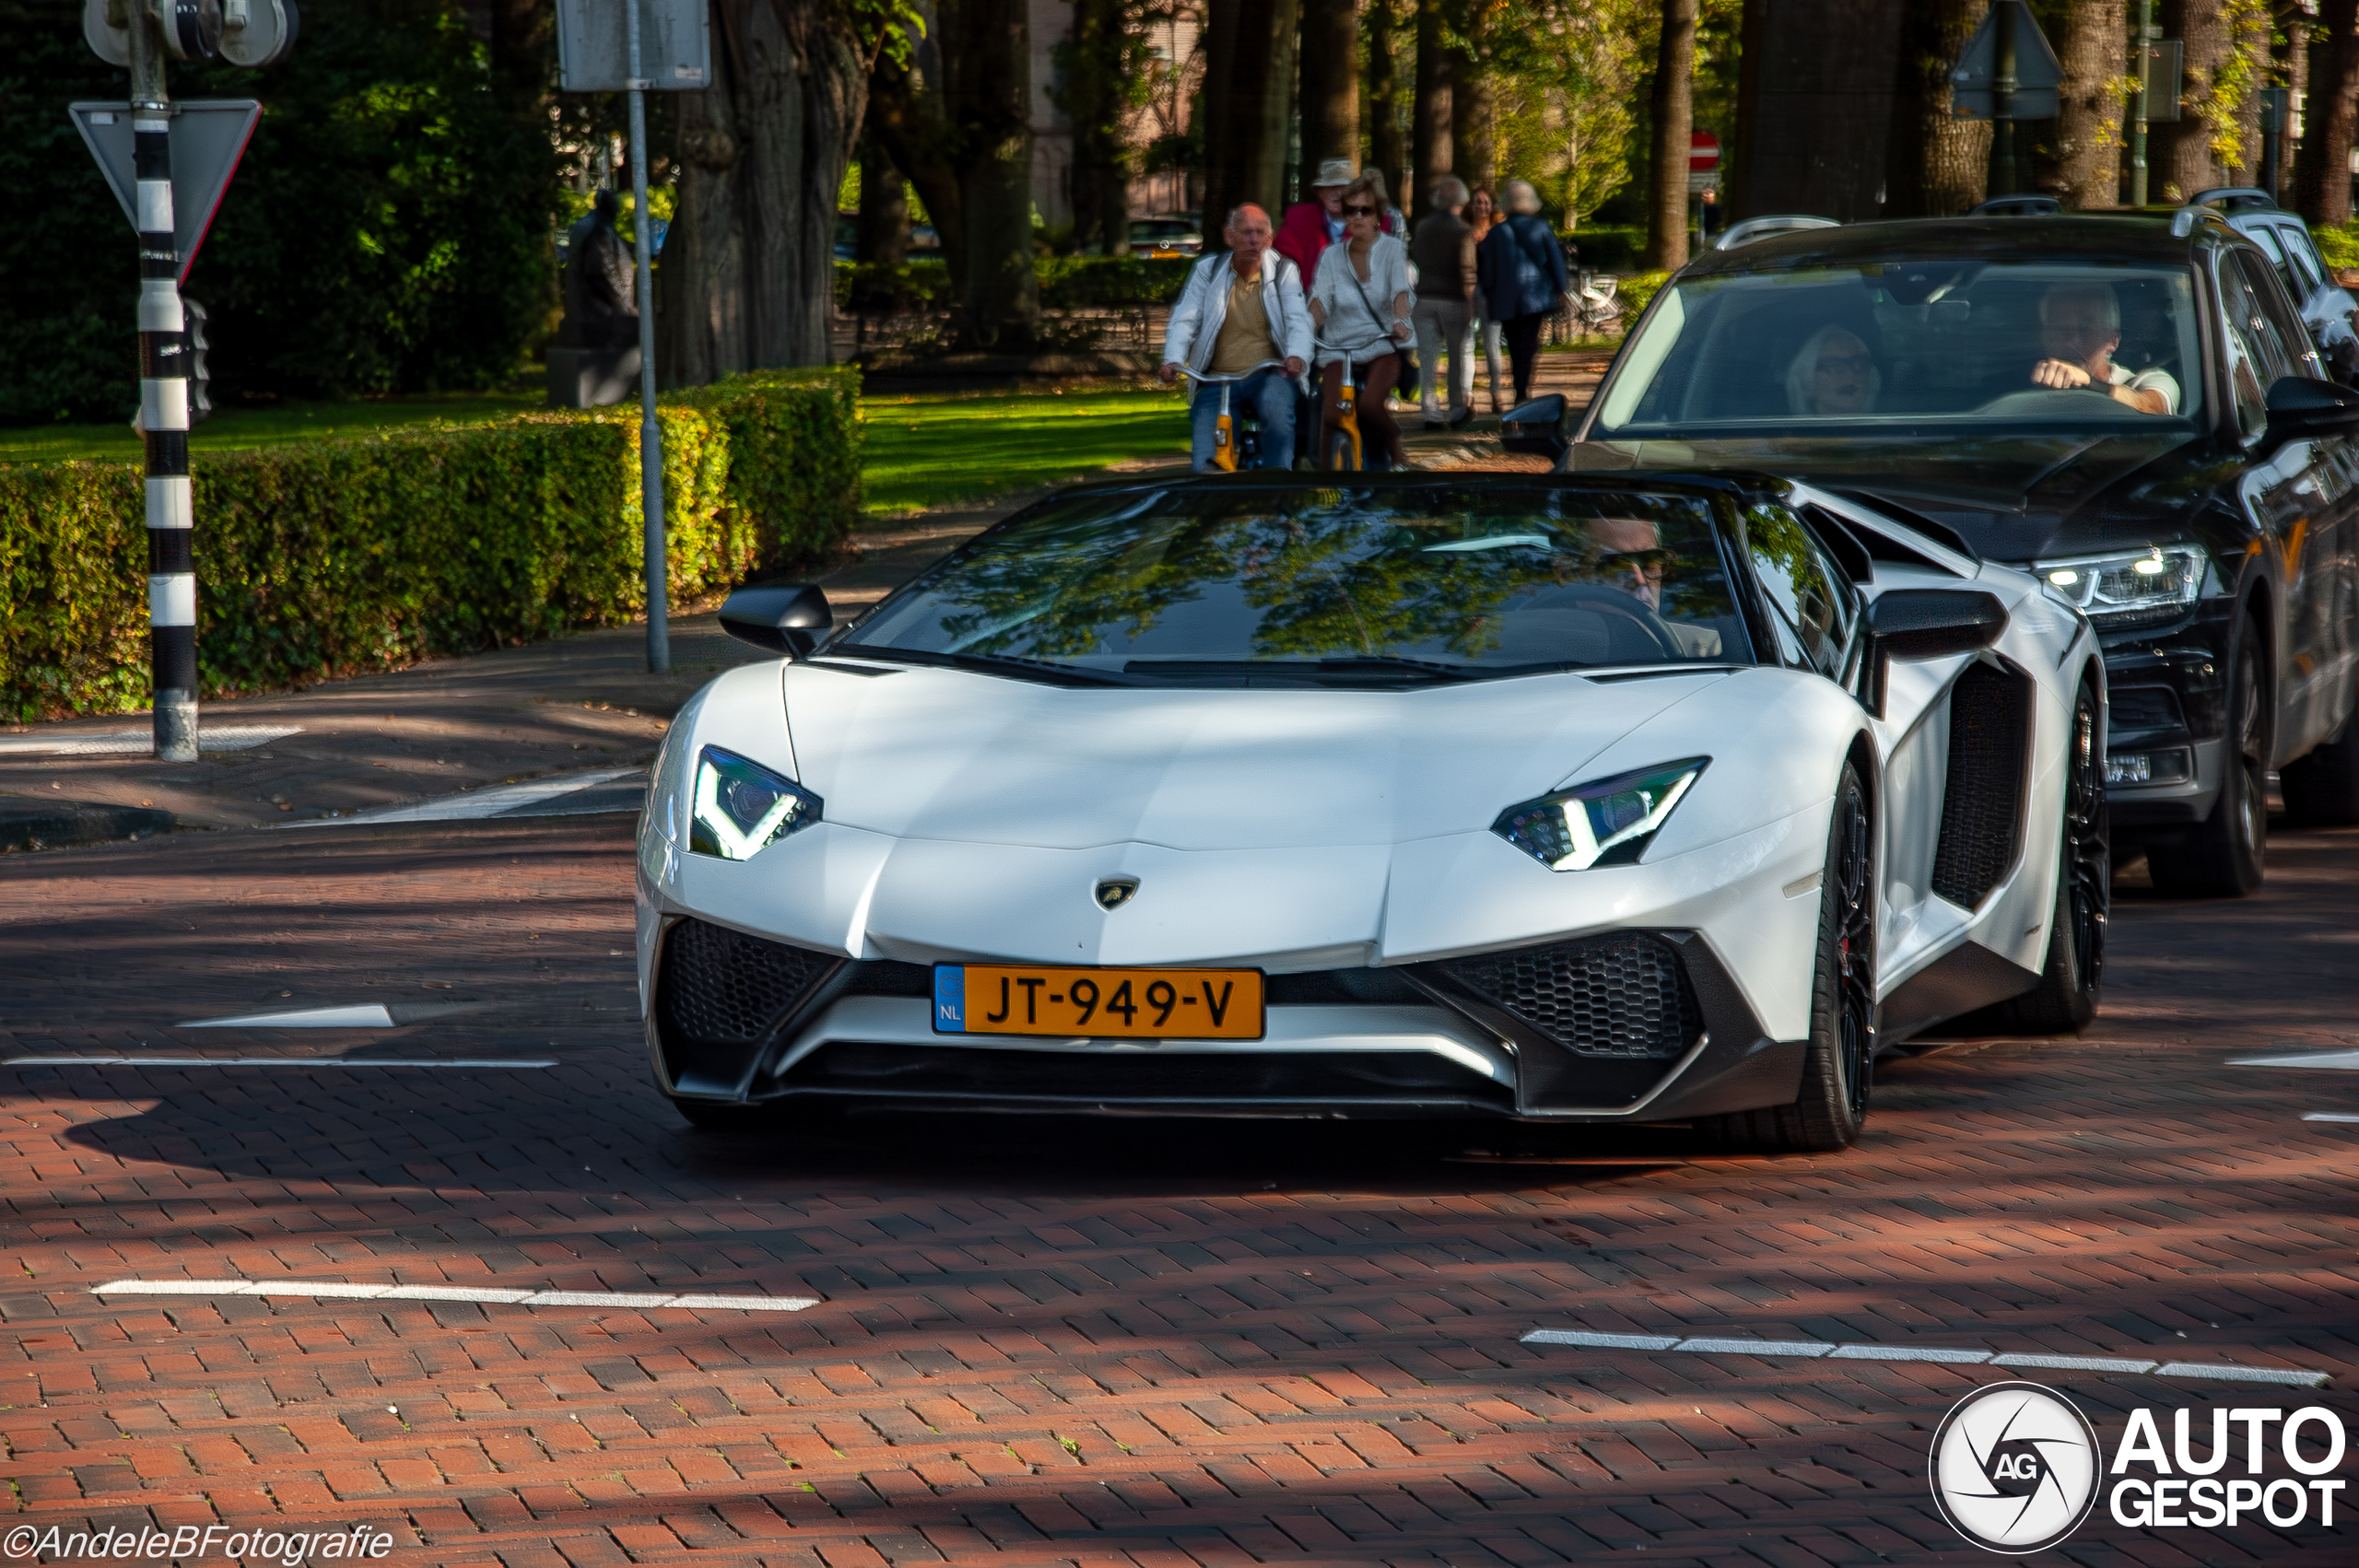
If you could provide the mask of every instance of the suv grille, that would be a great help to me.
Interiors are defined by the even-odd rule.
[[[1624,932],[1446,962],[1437,966],[1453,980],[1523,1021],[1578,1056],[1632,1059],[1669,1059],[1682,1055],[1702,1033],[1702,1015],[1672,951],[1659,940],[1638,933]]]
[[[658,992],[658,1017],[667,1043],[750,1047],[760,1044],[788,1017],[805,996],[842,961],[835,957],[753,937],[689,918],[674,925],[665,941]]]

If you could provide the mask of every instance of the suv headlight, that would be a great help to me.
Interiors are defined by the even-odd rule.
[[[1586,784],[1507,808],[1491,830],[1555,872],[1635,863],[1708,763],[1710,758],[1699,756]]]
[[[762,848],[821,819],[822,799],[769,768],[722,748],[707,745],[701,750],[695,772],[690,816],[689,849],[730,860],[747,860]]]
[[[2195,546],[2177,545],[2038,562],[2034,568],[2049,595],[2083,612],[2100,631],[2120,630],[2174,621],[2186,613],[2201,592],[2207,564],[2205,554]]]

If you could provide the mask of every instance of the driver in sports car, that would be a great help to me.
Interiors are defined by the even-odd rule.
[[[1661,547],[1659,526],[1650,520],[1636,518],[1598,518],[1589,525],[1595,550],[1590,568],[1599,583],[1618,589],[1661,614],[1665,579],[1675,561],[1675,553]],[[1662,622],[1688,658],[1717,658],[1722,653],[1721,638],[1717,629],[1667,618]]]
[[[2038,306],[2044,357],[2035,365],[2030,377],[2035,385],[2059,390],[2096,388],[2130,408],[2154,415],[2177,413],[2181,391],[2170,374],[2157,368],[2133,373],[2111,361],[2121,337],[2119,304],[2110,285],[2060,284],[2048,288]]]

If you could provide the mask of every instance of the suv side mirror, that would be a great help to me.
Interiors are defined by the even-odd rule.
[[[2267,390],[2268,435],[2276,441],[2300,437],[2347,432],[2359,427],[2359,391],[2330,382],[2287,375],[2277,380]]]
[[[1524,404],[1502,415],[1500,440],[1505,451],[1547,456],[1556,467],[1561,467],[1570,447],[1564,429],[1567,402],[1562,394],[1547,394]]]
[[[1889,662],[1894,659],[1924,660],[1968,653],[1990,646],[2004,632],[2009,617],[2001,601],[1986,590],[1893,590],[1872,601],[1867,618],[1872,639],[1867,666],[1868,690],[1862,699],[1872,715],[1883,717]]]
[[[732,636],[762,648],[793,657],[806,657],[833,623],[833,614],[822,590],[814,585],[780,584],[742,588],[730,594],[718,615],[722,629]]]

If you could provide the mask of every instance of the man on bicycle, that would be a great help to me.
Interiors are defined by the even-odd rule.
[[[1184,367],[1202,375],[1244,377],[1232,392],[1233,406],[1257,411],[1261,424],[1260,467],[1291,469],[1295,447],[1296,380],[1302,375],[1313,343],[1300,271],[1290,259],[1273,252],[1273,227],[1265,210],[1249,204],[1231,212],[1224,232],[1230,251],[1204,257],[1191,268],[1185,288],[1168,321],[1160,379],[1169,385]],[[1221,400],[1218,388],[1198,382],[1191,404],[1192,467],[1200,473],[1212,469]]]

